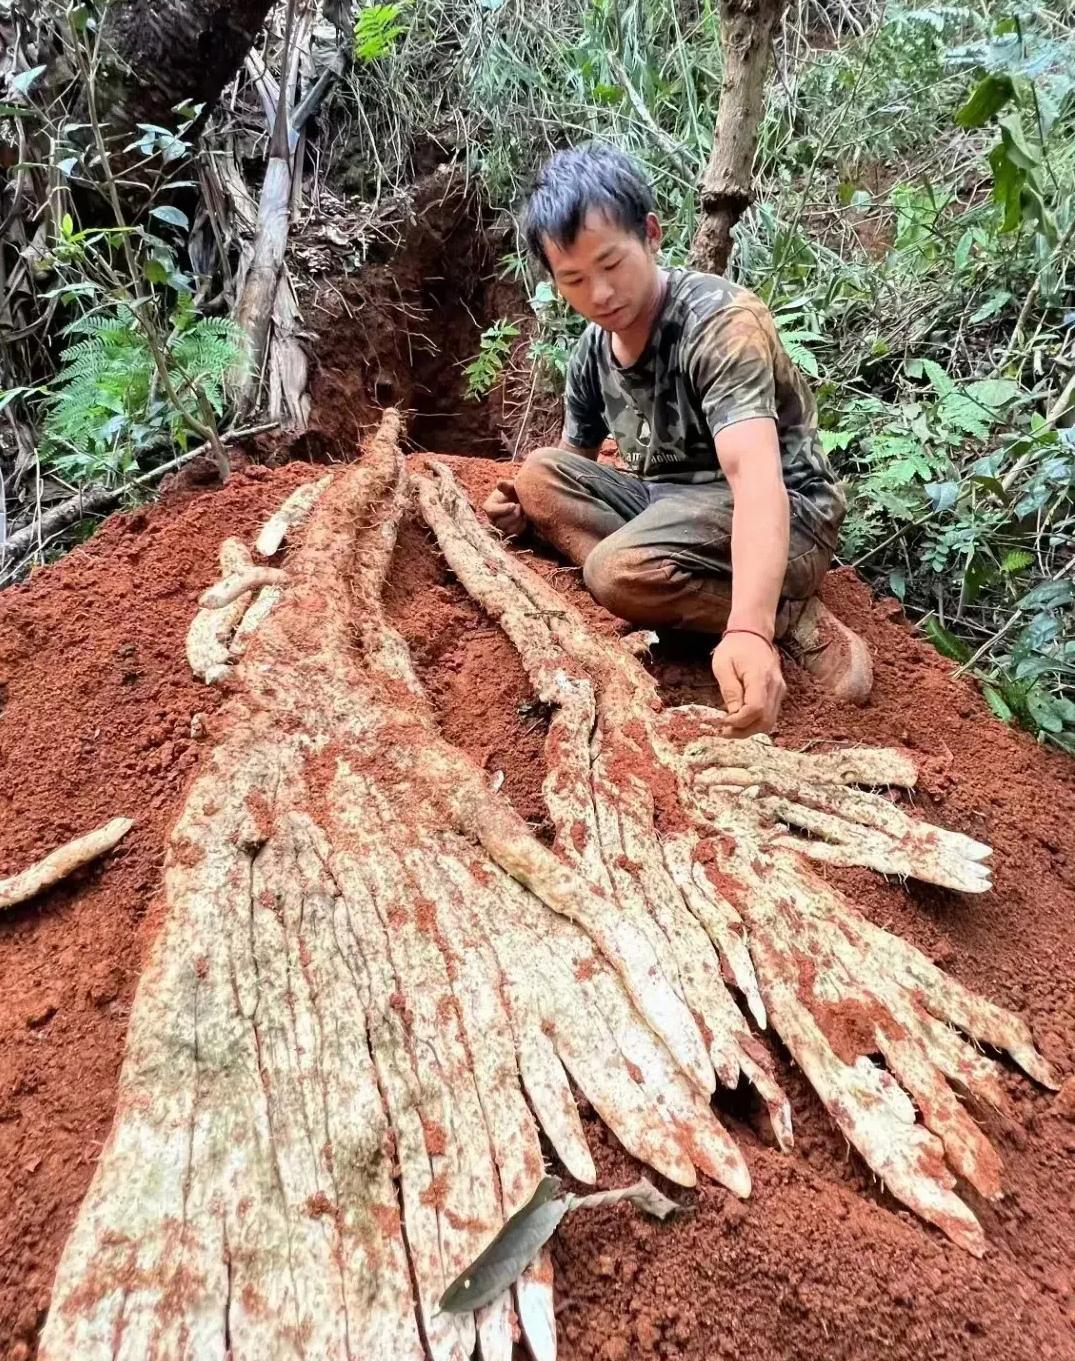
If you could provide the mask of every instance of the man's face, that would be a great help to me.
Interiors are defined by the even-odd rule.
[[[611,332],[625,332],[648,311],[658,284],[656,255],[661,239],[661,227],[654,214],[646,219],[646,241],[608,221],[603,215],[590,211],[577,237],[569,246],[560,247],[545,237],[545,252],[558,290],[568,304],[588,320]]]

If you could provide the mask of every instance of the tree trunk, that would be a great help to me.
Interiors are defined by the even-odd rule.
[[[764,113],[766,81],[771,45],[789,0],[721,0],[720,8],[723,57],[723,80],[712,154],[702,178],[700,201],[702,216],[692,247],[692,261],[699,268],[716,273],[724,273],[732,250],[732,230],[752,200],[752,176],[759,127]]]
[[[175,127],[174,105],[186,101],[211,106],[243,61],[273,5],[273,0],[114,0],[107,9],[102,37],[114,54],[107,58],[108,73],[102,84],[102,118],[110,124],[109,131],[133,129],[140,122]]]

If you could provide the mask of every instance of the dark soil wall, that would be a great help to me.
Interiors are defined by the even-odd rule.
[[[411,216],[398,246],[375,250],[360,270],[308,288],[302,300],[307,322],[314,333],[310,433],[299,442],[299,452],[349,458],[363,435],[375,427],[385,406],[395,405],[405,412],[411,447],[499,458],[509,457],[521,432],[523,451],[560,435],[560,398],[547,394],[528,401],[530,377],[526,354],[533,317],[523,290],[502,277],[502,258],[513,243],[459,176],[433,173],[415,189]],[[502,317],[515,321],[522,332],[504,376],[485,400],[467,400],[464,367],[478,354],[482,330]]]

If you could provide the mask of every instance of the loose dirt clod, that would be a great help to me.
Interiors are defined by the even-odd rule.
[[[118,816],[93,831],[64,844],[16,875],[0,880],[0,910],[12,907],[37,895],[112,849],[134,826],[133,819]]]

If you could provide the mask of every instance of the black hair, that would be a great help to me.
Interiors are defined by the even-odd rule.
[[[637,163],[625,153],[605,144],[593,143],[557,152],[544,163],[537,175],[523,216],[523,229],[529,251],[548,270],[550,265],[543,245],[546,238],[561,248],[569,246],[576,240],[588,213],[594,209],[611,223],[645,241],[647,215],[655,211],[655,198],[651,187]]]

